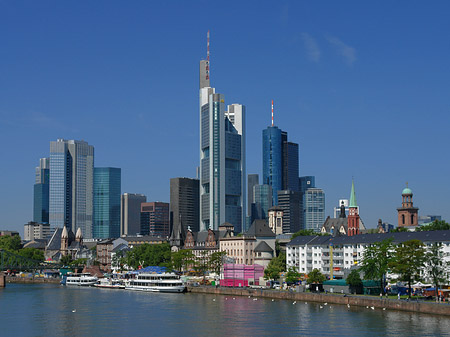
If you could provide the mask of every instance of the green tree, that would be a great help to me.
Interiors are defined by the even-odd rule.
[[[294,267],[290,267],[286,275],[286,282],[289,284],[297,283],[300,280],[302,276]]]
[[[158,266],[171,267],[171,254],[170,247],[169,243],[163,243],[161,244],[144,244],[134,247],[127,254],[125,260],[127,265],[137,270],[140,267],[154,266]]]
[[[16,235],[12,236],[7,235],[3,236],[0,236],[0,249],[9,250],[7,251],[14,252],[18,252],[22,247],[21,239],[20,236]]]
[[[275,280],[279,279],[281,273],[285,271],[286,271],[286,255],[283,251],[278,257],[275,257],[270,261],[268,265],[264,271],[264,278],[267,280]]]
[[[396,246],[395,253],[393,260],[389,264],[391,271],[399,276],[399,280],[408,283],[409,293],[409,299],[411,296],[411,283],[420,280],[420,272],[423,268],[425,263],[425,249],[422,242],[418,240],[410,240]]]
[[[181,271],[185,271],[187,270],[189,266],[193,266],[195,261],[195,257],[191,250],[189,249],[183,249],[176,252],[172,252],[171,255],[172,261],[172,265],[175,270]]]
[[[326,279],[324,275],[318,270],[320,269],[314,269],[308,274],[307,283],[310,284],[316,283],[318,284],[322,284],[325,280]]]
[[[217,274],[218,275],[220,275],[221,269],[222,269],[224,256],[226,256],[226,252],[224,251],[219,251],[211,254],[210,259],[210,270]]]
[[[388,239],[380,242],[376,242],[365,249],[363,257],[360,263],[360,269],[364,274],[364,279],[369,280],[379,280],[383,294],[385,291],[385,287],[384,280],[389,267],[389,263],[393,260],[393,253],[394,247],[392,243],[392,239]]]
[[[440,284],[447,283],[447,278],[446,276],[449,269],[449,263],[444,260],[444,254],[442,250],[442,243],[434,243],[428,250],[425,254],[425,258],[426,262],[425,266],[425,270],[429,278],[432,282],[435,287],[436,293],[436,299],[438,295],[438,289]]]
[[[323,233],[319,233],[311,229],[304,229],[297,232],[292,235],[291,239],[293,239],[298,236],[317,236],[328,235],[328,233],[324,234]]]
[[[429,231],[444,230],[448,230],[450,229],[450,225],[446,222],[442,220],[435,220],[435,221],[427,225],[422,226],[418,226],[416,229],[416,231]]]
[[[362,281],[359,273],[357,269],[352,269],[350,273],[347,277],[346,280],[346,284],[348,284],[355,292],[360,293],[363,286],[363,282]]]
[[[71,264],[72,262],[73,261],[71,256],[70,255],[66,255],[61,257],[60,262],[62,265],[67,266]]]
[[[395,228],[393,228],[393,229],[389,231],[393,233],[396,232],[408,232],[408,229],[403,227],[399,227]]]
[[[27,258],[42,262],[45,260],[43,251],[35,248],[21,248],[18,253],[22,256]]]
[[[87,258],[81,258],[74,260],[70,263],[71,265],[80,266],[85,266],[87,263]]]

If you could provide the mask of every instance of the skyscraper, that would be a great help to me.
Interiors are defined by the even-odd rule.
[[[253,188],[255,185],[259,185],[259,175],[257,174],[249,174],[247,178],[247,189],[248,193],[247,200],[247,215],[250,216],[251,216],[251,204],[255,202],[253,198]]]
[[[158,236],[169,237],[170,233],[169,212],[169,204],[162,202],[148,202],[141,204],[141,234],[146,235]]]
[[[305,218],[306,210],[303,202],[305,193],[308,188],[315,188],[315,176],[304,176],[299,178],[300,200],[300,225],[301,229],[305,229],[306,227],[306,222]]]
[[[200,230],[204,231],[210,228],[216,231],[222,223],[228,222],[234,225],[236,231],[240,232],[245,221],[245,169],[245,106],[238,104],[229,105],[225,110],[225,100],[223,95],[215,92],[214,88],[210,87],[209,64],[209,32],[208,34],[208,59],[200,61],[200,170]]]
[[[182,226],[185,234],[189,226],[189,228],[196,233],[199,229],[199,179],[183,178],[172,178],[170,181],[170,207],[169,212],[171,227],[171,231],[178,230],[178,226]]]
[[[252,220],[259,219],[268,219],[268,211],[272,206],[272,189],[270,185],[265,184],[263,185],[255,185],[253,188],[253,196],[256,214],[252,214]]]
[[[93,182],[94,160],[94,147],[84,141],[57,139],[59,140],[50,142],[50,163],[49,210],[50,208],[49,220],[50,224],[57,227],[68,226],[75,233],[79,227],[85,238],[92,238],[93,212]]]
[[[107,167],[103,168],[94,168],[94,212],[93,237],[102,239],[111,238],[118,238],[120,235],[120,211],[121,189],[121,168],[116,168]]]
[[[282,223],[283,229],[283,233],[295,233],[301,229],[300,222],[300,192],[293,191],[289,190],[279,190],[278,193],[278,207],[283,210],[283,219]]]
[[[303,197],[303,204],[305,225],[305,229],[311,229],[318,232],[324,223],[325,219],[325,194],[323,190],[319,188],[309,188],[304,192]]]
[[[33,221],[37,223],[49,223],[49,200],[50,162],[50,158],[41,158],[38,167],[36,167],[35,172],[34,196],[33,211]]]
[[[146,196],[142,194],[125,193],[121,196],[120,225],[120,235],[129,236],[133,236],[137,234],[141,233],[140,220],[141,204],[146,202],[147,200]]]
[[[263,183],[272,186],[273,204],[278,206],[278,191],[283,190],[291,190],[297,192],[299,191],[299,165],[298,144],[289,142],[287,132],[283,131],[273,124],[273,100],[272,103],[272,125],[263,130],[262,136],[263,146]]]

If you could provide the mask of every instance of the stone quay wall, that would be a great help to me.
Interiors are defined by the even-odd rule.
[[[6,276],[6,282],[9,283],[22,283],[26,284],[31,283],[52,283],[59,284],[61,280],[60,278],[49,278],[37,277],[33,278],[29,277]]]
[[[421,313],[429,314],[446,315],[450,316],[450,303],[432,303],[390,299],[369,298],[364,296],[358,296],[334,294],[296,292],[273,290],[242,288],[232,288],[199,286],[201,287],[188,287],[188,292],[197,293],[211,294],[235,296],[248,296],[296,301],[307,301],[312,302],[336,304],[365,307],[386,308],[386,310],[397,310]]]

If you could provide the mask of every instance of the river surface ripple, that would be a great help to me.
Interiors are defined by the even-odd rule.
[[[145,293],[121,290],[62,286],[51,284],[7,284],[6,288],[0,290],[0,336],[289,336],[293,335],[312,336],[450,336],[450,317],[356,307],[348,308],[342,305],[328,305],[299,302],[295,304],[286,300],[256,299],[245,297],[234,297],[221,295]]]

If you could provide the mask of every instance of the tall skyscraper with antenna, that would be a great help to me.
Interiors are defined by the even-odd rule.
[[[278,191],[283,190],[287,190],[299,192],[299,167],[298,144],[289,142],[287,132],[283,131],[274,125],[274,103],[272,99],[271,105],[272,115],[271,125],[263,130],[263,183],[272,186],[272,199],[274,205],[278,205]]]
[[[210,229],[217,230],[220,224],[228,222],[235,226],[235,230],[239,232],[244,228],[246,211],[245,188],[245,105],[237,104],[225,106],[224,94],[216,93],[214,88],[210,86],[210,75],[209,30],[207,40],[207,59],[200,61],[199,81],[200,89],[199,101],[200,109],[200,230],[204,231]]]

